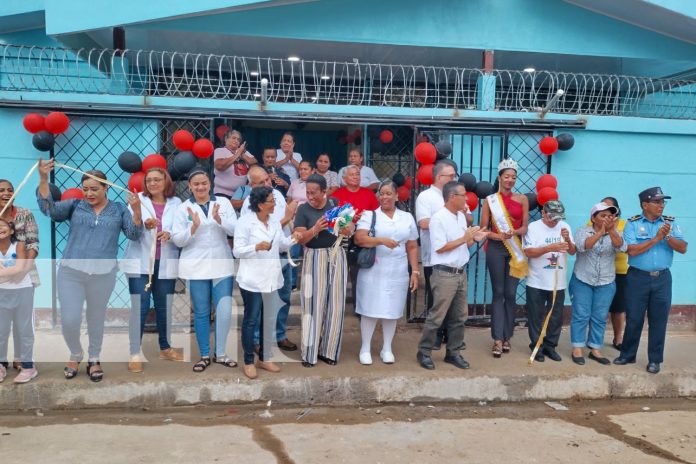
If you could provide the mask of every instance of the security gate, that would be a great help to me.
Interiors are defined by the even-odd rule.
[[[130,174],[120,169],[116,160],[123,151],[131,151],[143,157],[156,152],[170,160],[176,152],[171,136],[177,129],[185,129],[191,132],[195,138],[207,138],[214,141],[213,119],[205,118],[169,119],[134,117],[120,117],[79,114],[69,114],[71,121],[70,130],[63,135],[57,137],[54,152],[56,161],[84,171],[95,169],[103,170],[110,182],[126,187]],[[117,281],[108,306],[111,312],[108,321],[109,325],[126,326],[131,305],[127,277],[119,271]],[[55,260],[60,259],[67,242],[69,228],[67,223],[52,223],[52,257],[55,267]],[[57,168],[54,174],[54,183],[62,192],[69,188],[81,187],[81,174],[68,170]],[[188,321],[189,303],[183,296],[184,288],[183,281],[178,281],[173,308],[173,321]],[[54,268],[52,299],[54,326],[57,319],[57,297],[55,289],[55,272]],[[122,192],[110,188],[108,195],[111,200],[126,201]],[[183,200],[187,191],[186,182],[176,182],[176,192]],[[121,235],[119,246],[119,258],[123,255],[129,239]],[[212,169],[210,160],[198,160],[203,169]]]
[[[374,138],[380,131],[368,130],[371,152],[369,157],[373,168],[380,178],[393,176],[396,172],[415,177],[418,166],[413,155],[416,144],[425,139],[433,143],[447,139],[452,145],[453,151],[450,157],[458,166],[459,173],[473,173],[478,180],[494,183],[497,177],[497,165],[503,158],[512,158],[519,163],[518,177],[515,190],[521,193],[535,192],[536,178],[550,171],[550,159],[538,151],[539,140],[551,133],[510,130],[497,130],[493,131],[417,128],[403,127],[389,128],[394,138],[390,144],[374,143]],[[492,291],[482,244],[477,244],[470,249],[471,255],[467,270],[469,282],[468,296],[469,324],[489,324],[491,312]],[[427,316],[428,310],[425,299],[425,292],[422,288],[409,298],[407,316],[409,322],[423,322]],[[517,289],[518,317],[524,317],[525,285],[523,280]],[[402,205],[415,214],[415,198],[426,186],[419,186],[414,180],[408,205]],[[540,218],[539,211],[530,211],[530,222]],[[474,212],[474,224],[480,221],[480,206]]]

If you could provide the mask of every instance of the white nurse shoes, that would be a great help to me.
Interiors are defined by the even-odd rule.
[[[384,351],[380,352],[380,356],[384,364],[392,364],[396,361],[395,360],[394,354],[390,351],[387,352]]]
[[[360,364],[365,365],[370,365],[373,363],[371,355],[371,353],[367,352],[363,353],[360,353],[359,358]]]

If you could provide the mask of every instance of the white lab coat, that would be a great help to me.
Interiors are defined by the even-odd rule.
[[[234,275],[234,266],[233,257],[227,241],[227,235],[233,236],[237,219],[230,202],[225,198],[218,198],[211,196],[207,216],[203,213],[203,209],[191,198],[183,202],[178,208],[175,218],[172,239],[175,244],[181,248],[179,267],[179,276],[184,279],[191,280],[199,280],[218,279]],[[194,235],[191,235],[192,221],[188,214],[187,207],[199,214],[200,224]],[[214,204],[219,204],[219,214],[221,218],[221,225],[213,219]]]
[[[141,274],[145,275],[149,274],[151,249],[154,237],[153,230],[144,229],[138,240],[130,240],[120,264],[120,270],[126,274],[135,275]],[[179,250],[175,244],[170,240],[161,245],[159,273],[157,277],[161,279],[174,279],[178,277],[178,266]],[[180,199],[176,197],[167,198],[162,217],[162,230],[172,234],[174,221],[177,210],[181,203]],[[139,193],[139,197],[142,204],[141,210],[143,223],[150,218],[156,219],[151,199]],[[132,209],[128,207],[132,214]]]
[[[237,284],[244,290],[260,293],[269,293],[282,288],[284,281],[279,253],[287,252],[291,244],[292,237],[288,237],[284,234],[279,221],[269,217],[268,228],[258,219],[257,214],[254,212],[241,216],[237,224],[234,242],[234,256],[239,259],[239,267],[237,275]],[[264,241],[271,243],[271,249],[267,251],[255,251],[256,244]]]

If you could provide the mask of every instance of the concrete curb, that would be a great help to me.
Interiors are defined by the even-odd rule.
[[[427,377],[423,376],[365,377],[288,377],[262,378],[252,381],[237,376],[211,379],[189,379],[173,381],[137,381],[117,382],[105,380],[102,384],[91,384],[85,377],[79,381],[50,380],[39,383],[15,386],[6,384],[0,387],[0,410],[52,409],[121,408],[149,408],[233,403],[238,404],[262,403],[272,399],[275,404],[294,405],[349,405],[371,403],[507,401],[586,399],[652,397],[680,397],[696,395],[696,372],[683,371],[653,375],[646,373],[587,375],[458,376]]]

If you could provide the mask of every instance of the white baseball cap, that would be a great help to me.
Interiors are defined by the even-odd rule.
[[[590,216],[592,217],[597,213],[603,211],[608,210],[612,213],[611,214],[615,215],[618,213],[618,209],[615,206],[609,205],[603,202],[601,202],[596,204],[592,207]]]

